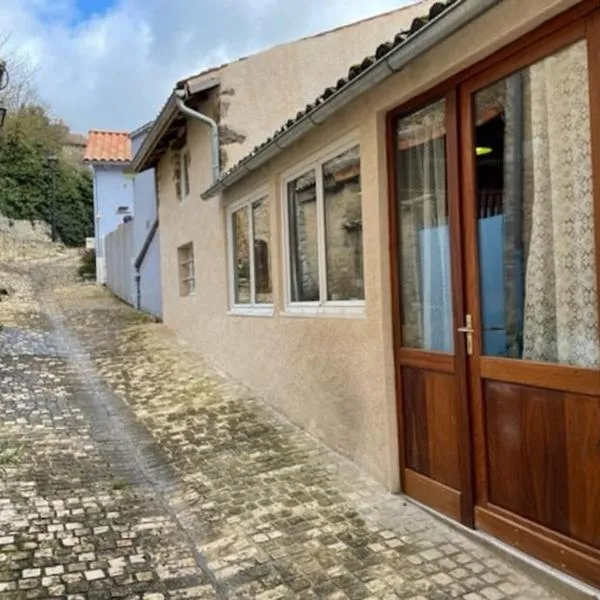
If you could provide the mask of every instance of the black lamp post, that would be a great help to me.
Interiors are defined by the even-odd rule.
[[[9,80],[8,73],[6,67],[6,63],[0,60],[0,91],[4,90],[8,86]],[[0,100],[0,129],[4,124],[5,118],[7,113],[7,109]]]
[[[56,209],[55,186],[55,166],[58,162],[58,157],[53,154],[47,156],[47,161],[49,169],[50,179],[50,193],[51,215],[51,232],[53,242],[57,242],[56,221]]]

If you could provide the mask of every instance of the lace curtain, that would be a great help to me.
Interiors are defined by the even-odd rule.
[[[529,112],[532,144],[531,153],[524,156],[525,170],[531,169],[531,182],[526,188],[525,204],[531,206],[531,231],[526,269],[523,344],[523,358],[533,360],[600,368],[600,345],[598,333],[598,299],[594,231],[594,209],[592,181],[587,45],[583,41],[530,67],[528,76]]]

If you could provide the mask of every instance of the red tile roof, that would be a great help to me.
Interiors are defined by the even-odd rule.
[[[84,161],[95,162],[121,162],[126,163],[130,162],[132,157],[131,146],[131,141],[128,132],[114,132],[108,131],[90,130],[84,157]]]

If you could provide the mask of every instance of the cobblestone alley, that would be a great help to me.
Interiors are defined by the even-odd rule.
[[[0,442],[4,457],[18,449],[16,458],[6,465],[0,481],[0,599],[7,600],[42,598],[94,599],[126,598],[150,600],[200,598],[329,598],[333,600],[377,598],[494,600],[559,598],[489,551],[369,480],[351,465],[287,423],[242,388],[218,374],[170,334],[166,326],[153,323],[96,286],[75,281],[76,256],[66,256],[0,265],[0,283],[11,292],[0,304],[0,399],[2,415]]]

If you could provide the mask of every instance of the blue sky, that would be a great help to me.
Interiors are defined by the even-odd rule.
[[[77,8],[81,19],[89,18],[91,15],[102,14],[111,8],[115,4],[114,0],[77,0]]]
[[[0,41],[9,34],[9,44],[0,50],[11,61],[25,60],[35,67],[31,80],[43,102],[75,131],[85,132],[90,128],[130,130],[155,117],[171,91],[175,81],[206,68],[288,41],[345,24],[411,3],[405,0],[0,0]]]

